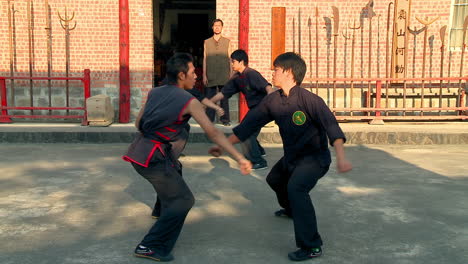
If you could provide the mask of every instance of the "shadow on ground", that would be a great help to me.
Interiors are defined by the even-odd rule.
[[[0,264],[25,263],[147,263],[151,261],[137,259],[131,256],[132,251],[154,221],[150,216],[155,197],[152,187],[125,162],[119,158],[128,145],[122,144],[85,145],[77,144],[1,144],[0,150],[2,154],[0,180]],[[468,173],[465,159],[468,153],[465,147],[449,145],[427,146],[355,146],[347,147],[347,154],[355,169],[347,174],[337,174],[334,165],[311,193],[317,212],[320,231],[325,243],[323,257],[312,262],[322,263],[467,263],[468,225]],[[244,177],[239,173],[233,160],[229,158],[212,158],[205,154],[209,144],[189,144],[182,159],[184,166],[184,177],[196,197],[196,204],[189,214],[184,228],[174,251],[175,263],[288,263],[286,253],[295,249],[292,221],[273,217],[271,213],[278,208],[274,194],[264,181],[269,170],[260,171]],[[270,168],[282,156],[281,145],[265,145]]]

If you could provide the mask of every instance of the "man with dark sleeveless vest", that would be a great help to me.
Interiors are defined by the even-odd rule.
[[[212,27],[214,35],[204,41],[203,79],[203,82],[206,87],[206,97],[209,98],[213,97],[216,93],[220,91],[226,82],[229,80],[231,73],[230,61],[229,56],[231,53],[231,40],[222,36],[223,21],[220,18],[213,21]],[[228,98],[220,101],[221,106],[226,114],[220,117],[220,122],[225,125],[230,125],[230,120]],[[215,112],[211,109],[206,109],[206,113],[213,123],[215,116]]]
[[[209,138],[227,150],[238,163],[242,174],[248,174],[251,169],[251,163],[230,144],[223,133],[214,127],[206,115],[203,107],[200,102],[184,89],[191,89],[195,83],[196,76],[194,72],[193,59],[191,55],[185,53],[181,53],[173,56],[167,63],[167,75],[169,84],[154,88],[150,91],[146,104],[140,111],[135,124],[139,132],[123,158],[126,161],[130,162],[138,173],[151,183],[159,198],[161,205],[161,214],[158,220],[151,228],[135,250],[135,256],[147,258],[158,261],[170,261],[174,259],[171,252],[180,233],[187,215],[194,203],[194,197],[189,188],[182,177],[182,167],[177,158],[178,154],[172,150],[171,143],[187,137],[184,134],[188,121],[192,117],[198,122]]]

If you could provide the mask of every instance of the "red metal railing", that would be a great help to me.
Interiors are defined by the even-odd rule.
[[[86,99],[90,97],[91,94],[90,89],[91,82],[90,73],[90,69],[85,69],[83,77],[70,77],[68,78],[62,77],[2,77],[0,75],[0,86],[1,106],[0,123],[10,123],[12,122],[11,118],[48,118],[52,119],[59,118],[63,118],[82,119],[82,125],[87,125]],[[12,80],[75,80],[83,82],[84,92],[84,102],[82,107],[38,107],[8,106],[7,99],[7,95],[6,80]],[[84,114],[80,115],[11,115],[8,112],[8,110],[82,110]]]
[[[326,101],[338,120],[359,120],[363,121],[380,120],[461,120],[468,119],[468,106],[466,106],[465,98],[466,92],[463,86],[467,86],[468,76],[463,77],[411,78],[308,78],[303,86],[309,89],[322,97]],[[455,102],[455,106],[442,106],[442,99],[448,98]],[[392,106],[389,102],[390,97],[396,98],[402,106]],[[408,106],[407,100],[418,100],[419,106]],[[350,106],[338,106],[338,101],[345,102]],[[338,98],[337,93],[341,90],[346,96]],[[353,106],[353,101],[360,101],[359,106]],[[428,90],[436,90],[438,93],[427,93]],[[391,90],[399,90],[397,92],[392,94]],[[429,105],[426,101],[430,100],[433,99]],[[328,96],[324,96],[325,89]],[[458,91],[453,93],[454,88]],[[357,84],[361,87],[356,88]]]

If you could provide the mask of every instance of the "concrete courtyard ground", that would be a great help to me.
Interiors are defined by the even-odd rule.
[[[150,216],[155,197],[151,186],[120,158],[128,144],[13,144],[3,143],[0,147],[0,264],[147,263],[152,261],[133,257],[131,252],[154,221]],[[347,145],[347,154],[355,169],[348,174],[337,174],[334,165],[311,193],[317,212],[320,231],[325,243],[323,257],[305,263],[427,264],[434,263],[467,264],[468,257],[468,145]],[[295,249],[292,221],[277,217],[271,215],[278,208],[274,194],[265,182],[268,169],[243,176],[238,173],[235,163],[229,158],[211,158],[206,153],[209,143],[188,144],[183,158],[184,176],[197,200],[187,219],[185,226],[174,250],[175,264],[212,263],[289,263],[287,253]],[[282,155],[281,144],[265,144],[270,168]]]

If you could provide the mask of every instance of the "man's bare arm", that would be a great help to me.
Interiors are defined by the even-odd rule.
[[[185,109],[184,114],[190,114],[200,125],[210,139],[215,143],[220,146],[232,156],[238,163],[242,174],[246,174],[250,173],[251,167],[251,163],[240,153],[237,150],[228,140],[225,136],[223,132],[214,127],[212,123],[206,115],[204,110],[201,104],[198,100],[192,100],[189,104],[187,108]]]
[[[212,100],[210,101],[216,104],[218,102],[224,98],[224,97],[223,93],[219,92],[209,100]]]

